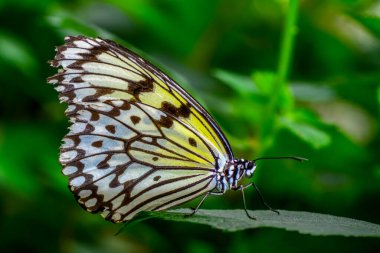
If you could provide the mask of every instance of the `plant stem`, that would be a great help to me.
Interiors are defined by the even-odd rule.
[[[280,103],[282,99],[286,99],[292,103],[293,97],[286,87],[286,83],[291,61],[294,44],[294,39],[297,32],[297,28],[296,24],[298,11],[298,0],[289,0],[289,5],[284,27],[281,44],[279,62],[278,64],[277,77],[272,87],[272,93],[270,99],[264,118],[261,135],[262,150],[264,150],[271,145],[278,127],[276,123],[277,122],[277,118],[282,111],[286,110],[288,105],[286,102]]]
[[[276,88],[281,88],[282,85],[285,85],[289,70],[289,67],[291,63],[291,59],[294,45],[294,39],[297,32],[297,26],[296,26],[298,10],[298,0],[289,0],[289,7],[288,14],[285,21],[284,32],[283,32],[278,69],[278,79],[277,83],[278,87]]]

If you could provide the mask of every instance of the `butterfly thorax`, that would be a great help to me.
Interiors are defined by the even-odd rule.
[[[244,159],[235,159],[226,163],[224,169],[220,171],[217,175],[217,187],[216,187],[218,192],[224,192],[229,189],[231,190],[235,190],[239,188],[238,182],[242,179],[243,176],[250,178],[252,177],[256,167],[255,163],[252,161],[248,161]]]

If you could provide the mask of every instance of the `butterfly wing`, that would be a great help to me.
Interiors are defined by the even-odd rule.
[[[60,72],[47,80],[54,84],[61,101],[68,103],[66,114],[72,123],[70,131],[65,137],[61,149],[60,162],[63,166],[63,173],[69,177],[69,185],[81,205],[88,211],[101,213],[107,219],[117,222],[128,220],[141,211],[150,210],[161,210],[183,203],[215,188],[216,184],[215,176],[216,168],[222,168],[227,161],[233,157],[229,144],[218,126],[208,113],[187,93],[177,84],[155,67],[135,54],[111,41],[98,38],[95,39],[79,36],[66,38],[66,44],[57,48],[56,58],[51,62],[52,66],[63,68]]]

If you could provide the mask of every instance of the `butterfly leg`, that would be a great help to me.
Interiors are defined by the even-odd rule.
[[[256,218],[250,215],[248,211],[246,206],[246,202],[245,198],[244,189],[245,189],[253,185],[253,183],[251,183],[245,186],[241,185],[240,184],[240,188],[237,189],[241,190],[242,194],[244,209],[246,213],[246,214],[248,217],[249,218],[253,220],[256,220]]]
[[[250,215],[248,212],[246,205],[246,203],[244,191],[247,188],[253,186],[257,192],[259,196],[261,201],[267,208],[273,212],[277,213],[279,216],[280,212],[270,207],[265,201],[260,191],[256,185],[256,184],[252,182],[247,185],[243,186],[244,185],[240,185],[240,187],[235,190],[241,190],[242,194],[243,201],[244,207],[244,209],[247,215],[250,219],[256,220],[256,218]]]
[[[267,204],[264,199],[259,189],[256,185],[255,183],[251,183],[254,187],[260,198],[262,203],[271,211],[277,213],[278,215],[280,214],[279,211],[274,209]]]
[[[195,214],[199,209],[205,200],[209,195],[223,195],[223,192],[207,192],[202,199],[199,204],[198,204],[196,208],[192,208],[191,207],[192,211],[190,214],[186,214],[185,217],[189,217]]]
[[[203,197],[199,204],[198,204],[196,208],[192,208],[191,207],[192,211],[190,214],[186,214],[185,217],[189,217],[193,215],[198,211],[200,207],[208,196],[212,193],[211,192],[207,192]]]

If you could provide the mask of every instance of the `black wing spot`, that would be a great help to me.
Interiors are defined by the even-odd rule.
[[[156,176],[152,179],[155,181],[157,181],[162,177],[160,176]]]
[[[97,141],[96,141],[91,144],[92,146],[98,148],[102,147],[103,143],[103,141],[101,140]]]
[[[77,83],[83,83],[84,81],[81,76],[77,76],[77,77],[71,79],[70,82]]]
[[[156,126],[162,127],[169,128],[173,125],[173,121],[170,117],[166,116],[161,116],[160,120],[155,120],[154,122],[158,125]]]
[[[91,115],[90,121],[98,121],[100,117],[99,113],[93,111],[92,110]]]
[[[133,116],[130,117],[131,120],[134,125],[138,124],[140,122],[141,118],[138,116],[133,115]]]
[[[96,93],[94,95],[90,95],[83,98],[82,101],[85,102],[90,102],[99,101],[99,97],[111,94],[114,92],[110,89],[102,88],[98,88],[97,90],[96,88]]]
[[[104,127],[106,128],[105,129],[109,132],[113,134],[115,134],[116,130],[116,127],[113,125],[108,125]]]
[[[161,110],[167,113],[171,114],[175,116],[177,115],[177,109],[172,103],[165,101],[163,101],[161,105]]]
[[[123,104],[117,108],[121,109],[119,110],[130,110],[131,108],[130,102],[129,104],[127,101],[123,101]]]
[[[100,169],[106,169],[110,167],[110,164],[109,166],[108,162],[112,157],[112,155],[108,155],[104,160],[97,164],[97,168]]]
[[[191,113],[189,106],[189,105],[182,104],[178,110],[178,115],[184,117],[184,118],[188,118],[190,115],[190,111]]]
[[[176,117],[182,117],[187,118],[189,117],[191,112],[190,109],[189,105],[181,104],[179,108],[178,108],[171,103],[166,101],[163,101],[161,105],[161,110]]]
[[[92,133],[95,129],[95,127],[93,125],[89,124],[87,124],[84,131],[83,130],[83,134],[86,133]]]
[[[197,143],[195,139],[191,137],[188,139],[190,145],[194,147],[197,147]]]
[[[152,92],[153,90],[153,80],[150,78],[146,77],[146,79],[136,82],[129,82],[128,87],[128,93],[133,94],[131,95],[137,96],[141,93],[146,92]]]

